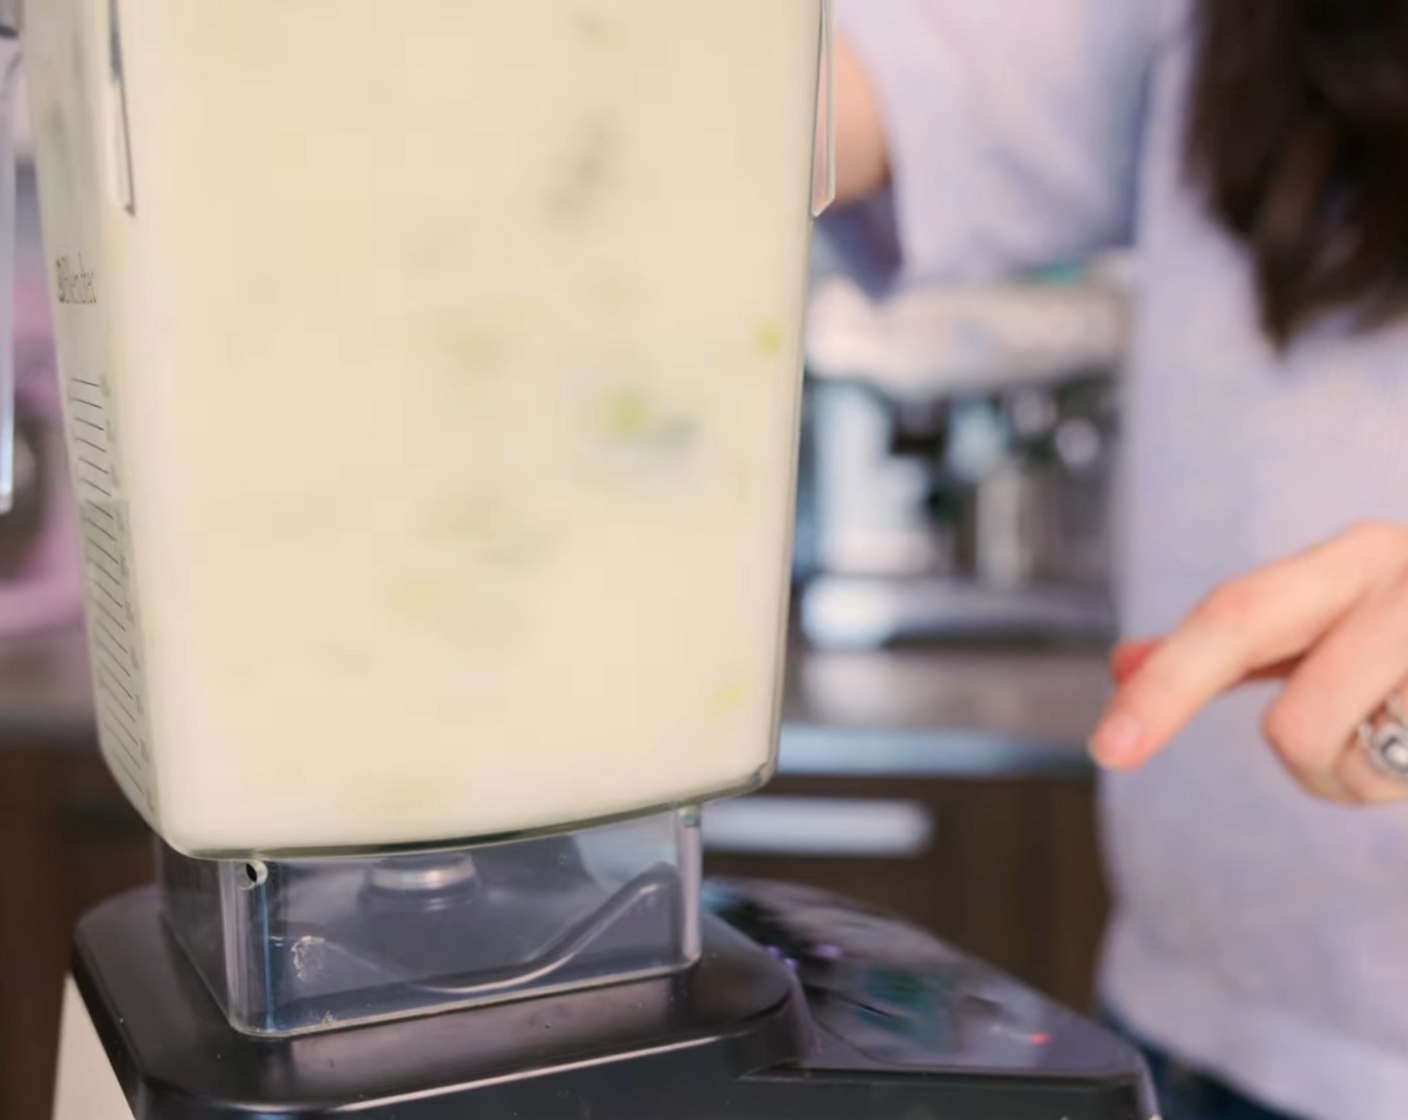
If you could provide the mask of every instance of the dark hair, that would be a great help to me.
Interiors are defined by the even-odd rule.
[[[1408,313],[1408,0],[1199,0],[1199,51],[1187,136],[1189,169],[1219,221],[1247,247],[1254,263],[1263,327],[1274,342],[1283,346],[1326,313],[1346,312],[1368,329]]]

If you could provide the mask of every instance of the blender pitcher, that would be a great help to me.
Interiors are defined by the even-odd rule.
[[[168,844],[189,855],[234,858],[381,852],[526,835],[624,818],[758,786],[774,767],[800,391],[800,334],[811,218],[829,199],[828,0],[309,0],[28,0],[18,21],[28,82],[70,449],[86,564],[89,633],[103,753],[124,790]]]

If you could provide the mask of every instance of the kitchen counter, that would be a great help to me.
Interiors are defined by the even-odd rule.
[[[1103,653],[1088,648],[930,647],[854,653],[823,652],[796,644],[791,653],[784,704],[782,772],[890,776],[908,772],[915,776],[984,777],[1024,774],[1089,774],[1093,770],[1084,745],[1112,692]]]
[[[1083,744],[1111,690],[1099,652],[1071,649],[911,649],[862,653],[817,652],[796,641],[790,653],[785,695],[782,765],[783,773],[870,776],[995,776],[1031,773],[1089,773]],[[0,748],[17,743],[83,749],[93,748],[92,703],[82,628],[69,628],[0,643]]]

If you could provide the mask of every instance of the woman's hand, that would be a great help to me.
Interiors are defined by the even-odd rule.
[[[860,58],[844,35],[838,34],[835,55],[835,89],[834,113],[836,148],[836,188],[838,203],[859,201],[881,190],[888,184],[890,176],[888,144],[878,91]]]
[[[1091,743],[1092,753],[1110,769],[1135,769],[1165,747],[1203,707],[1220,694],[1256,679],[1284,679],[1287,685],[1266,714],[1262,730],[1273,749],[1304,788],[1317,797],[1354,805],[1408,800],[1408,784],[1382,774],[1358,743],[1358,727],[1381,711],[1388,697],[1408,697],[1408,529],[1384,523],[1357,527],[1330,542],[1220,587],[1171,634],[1157,641],[1122,645],[1115,653],[1112,667],[1119,689]]]

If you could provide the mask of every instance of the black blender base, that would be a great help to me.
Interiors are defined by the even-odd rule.
[[[859,1120],[1149,1120],[1155,1114],[1140,1057],[1115,1038],[915,929],[827,895],[768,884],[711,884],[702,961],[686,974],[272,1042],[235,1033],[164,927],[158,891],[139,892],[107,903],[79,923],[73,976],[137,1120],[255,1120],[353,1115],[364,1120]]]

